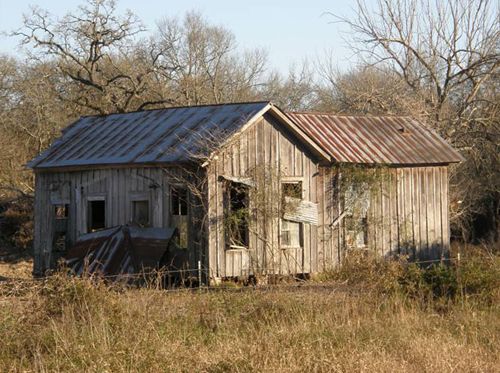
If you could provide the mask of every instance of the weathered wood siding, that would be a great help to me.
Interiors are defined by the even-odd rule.
[[[449,250],[448,181],[448,166],[430,166],[421,167],[388,168],[384,170],[385,176],[380,180],[380,184],[370,196],[370,206],[368,212],[368,248],[383,256],[399,254],[407,255],[413,260],[435,260],[447,255]],[[321,195],[320,202],[319,248],[317,254],[318,261],[310,264],[312,269],[334,267],[340,263],[348,247],[346,240],[346,230],[343,218],[338,219],[341,212],[339,192],[335,185],[336,176],[339,171],[333,168],[321,170],[318,186]]]
[[[301,180],[303,190],[303,199],[318,204],[317,180],[319,179],[318,164],[303,146],[273,117],[267,114],[240,134],[236,140],[218,154],[217,159],[210,164],[208,172],[209,258],[211,278],[216,278],[271,273],[281,274],[314,272],[318,270],[318,225],[303,223],[302,249],[281,248],[279,236],[279,216],[252,216],[255,229],[250,229],[248,249],[234,249],[226,247],[224,227],[224,182],[220,176],[248,178],[260,168],[273,169],[280,180],[272,180],[276,185],[268,185],[264,191],[277,190],[280,181],[289,180]],[[280,195],[266,195],[270,203]]]
[[[372,195],[369,214],[370,247],[381,255],[388,256],[394,254],[401,254],[408,255],[412,259],[422,260],[437,259],[448,254],[449,249],[448,184],[448,166],[435,166],[433,167],[411,167],[388,169],[389,177],[387,181],[382,183],[376,195]]]
[[[320,166],[311,154],[273,117],[266,115],[241,133],[234,142],[220,152],[207,168],[207,213],[200,204],[190,207],[191,220],[189,230],[190,267],[195,268],[199,259],[208,270],[209,278],[217,278],[258,274],[316,273],[340,264],[346,249],[346,235],[337,185],[338,168]],[[131,199],[135,195],[147,195],[150,202],[150,222],[153,227],[171,227],[170,187],[188,177],[181,174],[180,168],[169,168],[170,176],[160,167],[123,167],[65,172],[36,172],[35,199],[35,273],[42,273],[53,265],[55,257],[52,249],[55,231],[55,202],[69,203],[67,239],[70,244],[86,231],[88,197],[104,196],[106,203],[106,227],[127,224],[132,218]],[[369,230],[369,247],[381,255],[404,254],[417,259],[437,259],[447,254],[449,247],[448,186],[448,166],[387,168],[388,177],[372,195],[368,214]],[[225,241],[224,223],[224,182],[221,177],[247,178],[259,167],[275,169],[281,180],[301,180],[303,188],[303,199],[317,204],[319,224],[302,223],[302,248],[285,248],[280,246],[280,217],[253,216],[254,226],[249,236],[249,249],[228,248]],[[279,187],[279,180],[274,180],[264,187],[264,193]],[[280,196],[266,194],[269,203]]]
[[[34,234],[35,272],[41,274],[53,266],[55,257],[52,249],[54,234],[55,209],[53,205],[54,197],[61,195],[61,189],[68,190],[67,202],[69,207],[67,238],[70,245],[81,235],[86,233],[87,217],[87,202],[89,197],[104,197],[106,205],[106,226],[111,227],[128,223],[132,218],[132,200],[138,196],[145,196],[149,201],[150,224],[154,227],[171,227],[170,202],[170,186],[184,180],[180,171],[175,169],[169,169],[168,174],[162,168],[142,167],[132,167],[130,168],[112,168],[67,172],[37,172],[36,176],[35,207],[35,230]],[[188,243],[192,268],[195,268],[196,262],[200,258],[202,234],[201,222],[197,219],[192,219],[189,229],[189,238]],[[200,216],[199,212],[190,210],[191,216]]]

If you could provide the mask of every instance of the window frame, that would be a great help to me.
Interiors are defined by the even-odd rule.
[[[190,202],[189,190],[187,186],[183,184],[171,184],[169,188],[169,199],[170,215],[173,216],[189,216],[190,214],[190,206],[189,200]],[[173,202],[174,194],[174,190],[178,190],[180,189],[185,191],[185,207],[186,213],[184,214],[180,214],[174,213],[174,206]],[[178,211],[182,212],[182,206],[183,205],[179,204],[178,209]],[[182,201],[182,198],[178,197],[177,197],[179,201]]]
[[[142,225],[151,226],[152,219],[151,204],[151,200],[149,192],[129,192],[130,215],[129,221],[136,224]],[[140,224],[134,220],[135,216],[135,202],[147,202],[148,209],[147,224]]]
[[[280,218],[279,223],[280,234],[279,235],[280,243],[280,247],[283,249],[302,249],[304,246],[304,235],[303,233],[304,223]],[[283,233],[289,231],[289,230],[284,231],[283,226],[284,222],[296,224],[298,225],[298,240],[299,244],[298,246],[294,245],[284,244],[283,241]]]
[[[280,216],[279,223],[279,233],[280,247],[283,249],[302,249],[304,246],[304,224],[305,223],[286,219]],[[284,204],[285,197],[299,199],[303,201],[305,196],[304,183],[304,177],[283,177],[280,182],[280,190],[281,198]],[[283,222],[298,224],[298,238],[299,246],[293,245],[283,244],[283,233],[285,232],[283,229]],[[284,190],[284,184],[299,184],[301,188],[300,193],[300,199],[295,196],[289,196],[285,195]]]
[[[250,201],[250,186],[246,184],[235,181],[229,180],[224,180],[225,185],[224,188],[224,219],[228,218],[228,214],[232,213],[232,202],[231,193],[235,188],[239,187],[244,189],[244,196],[243,205],[246,205],[241,209],[247,209],[247,214]],[[233,239],[230,236],[230,232],[227,231],[226,221],[224,224],[226,247],[227,250],[244,250],[249,249],[250,241],[249,216],[246,216],[245,220],[237,230],[244,231],[244,242],[239,242],[243,245],[235,244]]]
[[[103,230],[108,228],[108,214],[107,209],[108,211],[107,200],[107,195],[105,194],[96,194],[92,195],[88,195],[85,200],[86,202],[85,206],[86,210],[86,233],[90,233]],[[88,213],[92,211],[89,209],[89,205],[91,202],[95,202],[97,201],[103,201],[104,203],[104,227],[99,229],[93,230],[90,228],[91,214]]]

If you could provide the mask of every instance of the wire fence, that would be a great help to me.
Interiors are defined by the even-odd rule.
[[[83,272],[77,274],[69,270],[65,273],[69,276],[76,276],[98,281],[111,282],[119,285],[132,286],[143,286],[149,288],[162,289],[169,292],[189,292],[195,290],[214,290],[243,291],[255,289],[264,290],[281,290],[285,288],[309,287],[313,286],[321,288],[321,284],[309,282],[300,273],[280,270],[275,267],[260,267],[253,270],[249,269],[242,272],[242,277],[246,279],[257,276],[283,278],[294,278],[294,283],[282,281],[268,282],[263,285],[238,287],[233,284],[238,276],[222,278],[229,280],[215,285],[210,282],[216,278],[220,279],[211,269],[198,262],[197,268],[163,269],[143,271],[135,273],[128,273],[104,274],[97,272]],[[51,275],[44,277],[33,277],[28,279],[8,278],[0,281],[0,288],[18,285],[25,286],[32,284],[43,284],[51,279]],[[457,256],[437,259],[416,261],[408,261],[407,264],[428,264],[459,263],[467,261],[471,258],[464,257]],[[244,285],[257,285],[256,282],[248,281]]]

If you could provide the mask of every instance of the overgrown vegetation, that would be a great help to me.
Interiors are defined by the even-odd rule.
[[[496,253],[484,249],[472,248],[458,260],[456,256],[450,261],[427,263],[409,262],[404,258],[387,259],[381,258],[368,251],[353,250],[347,254],[342,266],[329,272],[328,271],[320,275],[321,280],[330,279],[338,281],[343,281],[349,285],[358,286],[364,289],[370,289],[383,293],[397,293],[426,302],[461,301],[468,299],[475,299],[481,302],[491,303],[500,302],[500,256]]]
[[[460,266],[433,266],[425,268],[400,262],[377,261],[373,258],[352,255],[344,267],[318,282],[251,288],[223,288],[210,291],[160,291],[153,289],[128,289],[118,286],[110,287],[95,279],[65,277],[61,274],[35,283],[3,285],[0,289],[0,370],[5,372],[54,371],[76,372],[166,371],[236,372],[251,371],[412,371],[416,372],[453,371],[495,371],[500,363],[499,257],[484,251],[480,256],[464,257]]]

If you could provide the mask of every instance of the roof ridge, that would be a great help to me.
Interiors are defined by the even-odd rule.
[[[409,118],[415,120],[419,120],[411,115],[395,115],[387,114],[383,115],[363,114],[343,114],[327,112],[313,111],[287,111],[286,114],[294,114],[317,115],[334,116],[339,117],[347,117],[370,118]]]
[[[126,114],[148,112],[155,111],[176,109],[189,108],[205,107],[212,106],[225,106],[234,105],[257,104],[268,104],[272,102],[268,100],[261,100],[257,101],[252,101],[232,102],[209,104],[185,105],[166,107],[162,108],[148,109],[128,111],[123,113],[117,112],[105,114],[99,114],[83,115],[79,118],[96,117],[104,117],[114,115],[122,115]]]

